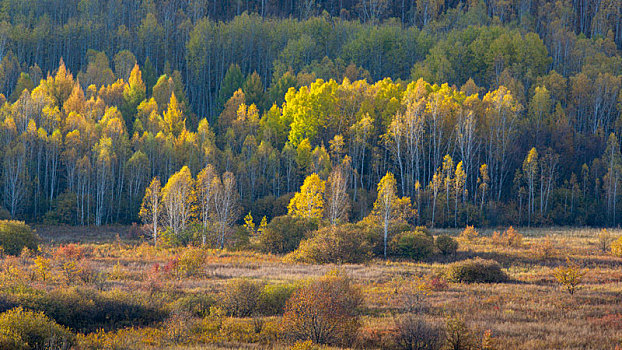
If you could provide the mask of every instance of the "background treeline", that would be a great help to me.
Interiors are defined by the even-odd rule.
[[[163,185],[186,164],[191,178],[211,163],[216,174],[231,174],[244,213],[270,218],[284,214],[291,198],[307,176],[315,172],[325,181],[336,166],[344,171],[351,203],[350,220],[364,219],[371,210],[378,182],[389,171],[395,174],[399,195],[409,196],[418,214],[411,220],[435,226],[519,224],[617,225],[621,161],[619,146],[622,72],[619,3],[542,2],[400,3],[368,1],[308,2],[243,1],[239,2],[159,1],[2,2],[0,38],[0,89],[6,101],[0,111],[2,204],[8,216],[34,221],[79,224],[129,223],[137,221],[140,204],[151,179],[158,176]]]

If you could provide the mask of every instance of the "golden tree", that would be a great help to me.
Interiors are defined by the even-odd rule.
[[[288,215],[296,217],[316,219],[323,217],[324,207],[324,201],[325,181],[321,180],[319,176],[314,172],[305,179],[300,189],[300,192],[296,193],[288,205]]]
[[[154,241],[154,245],[157,245],[158,222],[161,214],[161,184],[159,179],[156,177],[151,180],[150,185],[146,188],[139,214],[140,217],[144,223],[148,223],[152,225],[152,234]]]

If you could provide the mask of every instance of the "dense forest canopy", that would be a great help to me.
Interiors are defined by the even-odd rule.
[[[622,130],[622,4],[620,0],[582,1],[478,1],[392,0],[118,1],[36,1],[0,0],[0,144],[1,216],[48,223],[95,224],[150,222],[141,206],[162,200],[163,211],[171,213],[162,224],[176,232],[185,230],[188,222],[218,221],[223,229],[250,211],[254,216],[271,218],[305,205],[305,192],[315,185],[313,195],[327,202],[320,215],[331,221],[329,206],[337,190],[347,193],[348,212],[339,215],[355,222],[373,212],[379,184],[388,172],[394,174],[398,199],[408,201],[417,214],[408,219],[414,223],[441,226],[517,224],[618,225],[620,214],[618,186],[622,176],[622,159],[618,137]]]

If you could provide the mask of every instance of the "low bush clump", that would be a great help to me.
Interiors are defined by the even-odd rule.
[[[466,228],[461,232],[460,237],[461,238],[467,241],[472,241],[478,237],[479,237],[479,233],[477,231],[474,227],[475,226],[466,226]]]
[[[267,226],[265,230],[256,238],[255,246],[261,251],[266,253],[281,254],[288,253],[295,250],[308,233],[312,232],[318,228],[318,224],[316,220],[286,216],[275,217]]]
[[[174,301],[171,305],[171,309],[182,312],[188,313],[196,317],[205,317],[209,315],[211,307],[216,305],[216,301],[213,295],[202,293],[200,294],[190,294],[182,297]]]
[[[66,328],[56,323],[41,312],[36,312],[24,310],[21,306],[0,314],[0,348],[5,349],[70,349],[75,341],[75,336]]]
[[[262,282],[245,279],[234,279],[229,281],[223,294],[220,305],[227,315],[235,317],[248,317],[252,315],[256,312],[261,294],[264,287]]]
[[[444,255],[449,255],[455,253],[457,250],[459,245],[457,241],[451,237],[447,235],[441,235],[436,238],[435,244],[438,250]]]
[[[292,340],[310,340],[314,343],[345,346],[352,342],[360,326],[358,315],[358,310],[363,300],[359,290],[352,285],[348,278],[335,273],[309,282],[306,286],[295,291],[292,297],[288,300],[286,310],[283,318],[284,328]]]
[[[617,257],[622,257],[622,236],[615,240],[613,241],[610,246],[611,251],[612,255],[616,256]]]
[[[24,248],[28,248],[32,251],[37,251],[39,238],[37,236],[30,227],[23,222],[19,221],[3,220],[0,223],[0,246],[6,254],[17,256],[21,253]]]
[[[358,225],[352,224],[324,227],[314,232],[312,237],[301,242],[299,248],[288,256],[287,260],[296,262],[313,263],[361,263],[369,260],[372,256],[371,246],[369,245],[363,232]]]
[[[420,231],[414,231],[410,232],[405,232],[396,236],[391,240],[390,245],[392,253],[396,256],[410,258],[416,260],[425,259],[433,253],[434,247],[434,238]]]
[[[292,295],[296,288],[293,284],[268,284],[264,286],[259,297],[258,312],[263,315],[270,316],[283,314],[287,301]]]
[[[20,305],[28,309],[42,312],[51,317],[58,323],[75,331],[84,332],[91,332],[101,328],[108,330],[132,326],[139,326],[146,325],[161,321],[167,316],[167,312],[157,305],[136,293],[126,293],[115,291],[101,293],[91,289],[74,289],[57,289],[48,293],[37,291],[5,296],[10,302]]]
[[[457,262],[452,264],[448,267],[446,275],[448,280],[453,282],[472,283],[497,283],[506,281],[508,278],[507,274],[502,270],[500,265],[496,261],[478,258]]]
[[[429,323],[418,317],[412,314],[406,314],[396,319],[395,324],[395,331],[393,334],[392,344],[391,348],[402,350],[418,349],[425,350],[437,350],[441,349],[444,343],[444,330],[439,326]]]

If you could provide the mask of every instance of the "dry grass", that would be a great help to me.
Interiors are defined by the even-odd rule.
[[[404,311],[405,303],[414,303],[423,318],[442,323],[449,315],[460,314],[478,335],[490,329],[499,349],[614,349],[622,340],[622,260],[600,251],[598,243],[598,229],[534,228],[517,229],[524,237],[521,248],[494,245],[490,237],[494,230],[479,230],[480,236],[471,242],[461,242],[458,252],[448,257],[437,255],[422,263],[377,260],[364,265],[297,265],[284,263],[281,257],[250,252],[236,252],[204,250],[200,272],[193,276],[166,275],[163,271],[165,265],[184,254],[185,248],[156,248],[129,238],[129,228],[114,227],[97,230],[41,227],[36,229],[44,240],[43,251],[50,253],[62,242],[81,242],[91,269],[107,276],[100,288],[148,293],[155,274],[169,300],[188,293],[217,293],[222,291],[227,280],[241,277],[276,282],[295,282],[323,275],[336,268],[343,270],[361,287],[366,305],[362,317],[364,329],[382,331],[392,327],[394,316]],[[448,284],[441,288],[431,288],[430,279],[442,273],[448,263],[474,257],[498,260],[511,278],[511,282],[498,284]],[[577,292],[571,296],[552,277],[554,267],[565,264],[567,257],[582,266],[587,272]],[[234,341],[230,344],[161,344],[162,348],[176,349],[255,348],[286,348],[285,344],[246,344]],[[42,289],[65,288],[67,283],[55,264],[51,277],[44,282],[37,278],[23,281],[32,287]],[[18,264],[27,272],[32,266],[32,258],[23,258]],[[443,233],[458,236],[461,230],[436,230],[435,235]],[[622,236],[622,230],[612,230],[612,237]],[[3,267],[14,260],[4,259]],[[9,273],[5,266],[1,274]]]

